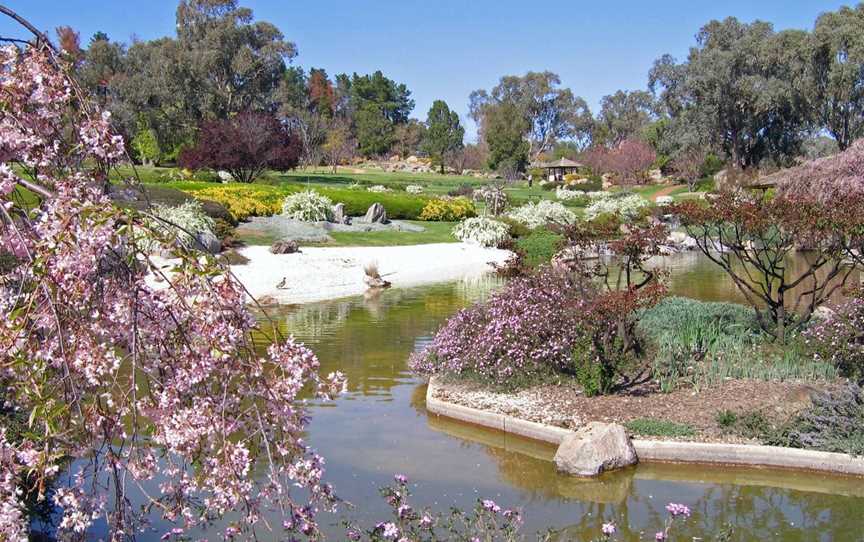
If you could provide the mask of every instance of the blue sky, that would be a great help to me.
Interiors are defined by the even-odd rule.
[[[563,84],[585,98],[594,110],[602,97],[619,89],[643,89],[652,60],[667,52],[683,59],[700,26],[711,19],[734,16],[746,21],[761,19],[774,23],[776,29],[811,28],[817,14],[853,2],[809,0],[644,1],[488,0],[331,0],[327,1],[241,0],[241,4],[253,9],[257,18],[275,23],[300,51],[294,62],[305,67],[322,67],[330,74],[381,70],[388,76],[409,86],[417,103],[414,116],[424,118],[434,99],[443,99],[465,118],[468,94],[475,89],[493,87],[501,75],[548,69],[561,75]],[[174,34],[176,0],[52,1],[47,0],[7,1],[3,3],[46,31],[64,23],[80,31],[83,43],[98,29],[107,32],[114,40],[128,41],[133,34],[145,39]],[[4,19],[0,24],[1,35],[8,35],[12,27]]]

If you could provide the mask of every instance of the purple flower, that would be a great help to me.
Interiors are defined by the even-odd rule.
[[[667,539],[667,536],[665,532],[661,531],[656,533],[655,538],[656,541],[663,541]]]
[[[494,513],[497,513],[501,511],[501,508],[492,500],[482,500],[482,507],[485,509]]]
[[[616,531],[616,527],[614,523],[612,522],[608,522],[610,523],[604,523],[601,528],[601,530],[603,534],[608,536],[614,534]]]
[[[691,513],[690,509],[686,505],[673,503],[669,503],[666,507],[666,510],[674,517],[681,515],[685,517],[689,517]]]
[[[408,480],[406,476],[402,474],[396,474],[394,477],[395,481],[400,484],[405,484],[409,481]]]

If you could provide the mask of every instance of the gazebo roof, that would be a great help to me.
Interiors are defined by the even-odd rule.
[[[542,162],[538,164],[537,163],[537,167],[546,169],[561,168],[576,168],[584,166],[582,164],[566,158],[562,158],[552,162]]]

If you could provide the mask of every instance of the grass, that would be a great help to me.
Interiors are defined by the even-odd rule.
[[[644,436],[683,437],[693,436],[695,432],[692,426],[665,420],[650,418],[639,418],[626,422],[624,425],[631,433]]]
[[[433,222],[409,221],[407,222],[424,227],[425,231],[419,232],[380,231],[376,232],[330,232],[333,242],[327,243],[321,246],[395,246],[414,245],[438,243],[457,242],[451,232],[456,223],[450,222]]]

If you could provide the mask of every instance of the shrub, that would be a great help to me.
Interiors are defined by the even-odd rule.
[[[251,185],[231,184],[190,191],[198,199],[214,201],[226,207],[235,221],[243,221],[252,216],[271,216],[281,212],[285,196],[285,192],[275,187],[255,184]]]
[[[393,191],[389,188],[385,186],[381,185],[372,185],[374,186],[370,186],[366,189],[368,192],[379,193],[383,193],[389,192]]]
[[[147,219],[147,226],[159,236],[169,237],[175,237],[182,247],[193,248],[197,245],[196,235],[202,233],[214,233],[215,221],[206,215],[200,202],[192,199],[176,207],[154,205],[152,213],[155,217]],[[153,250],[160,245],[156,239],[143,241],[147,250]]]
[[[615,194],[613,192],[605,191],[590,191],[585,194],[592,202],[600,200],[612,198]]]
[[[532,229],[550,224],[571,224],[576,222],[577,218],[575,214],[560,203],[544,200],[537,203],[530,202],[522,206],[515,209],[509,213],[510,217],[524,224]]]
[[[592,220],[601,214],[608,213],[616,214],[626,221],[632,221],[639,217],[641,212],[645,209],[650,206],[649,202],[640,196],[633,194],[618,198],[606,198],[595,201],[585,210],[585,216],[588,220]]]
[[[420,220],[431,221],[458,221],[467,218],[476,216],[476,207],[472,201],[463,197],[457,197],[455,198],[443,198],[430,200],[425,206],[419,216]]]
[[[475,244],[486,247],[499,247],[510,238],[508,225],[496,220],[484,217],[474,217],[465,219],[454,228],[453,233],[456,238],[464,242]]]
[[[693,427],[688,424],[677,423],[672,421],[649,418],[638,418],[629,421],[624,424],[627,429],[632,433],[647,436],[684,437],[694,436],[695,432]]]
[[[797,415],[792,422],[788,424],[778,442],[767,442],[787,446],[860,455],[864,454],[864,389],[854,384],[837,391],[817,394],[812,397],[812,406]]]
[[[813,351],[815,359],[828,362],[838,367],[843,375],[860,382],[864,379],[864,299],[859,294],[837,307],[833,313],[826,318],[814,322],[803,334],[806,343]]]
[[[464,309],[452,317],[439,331],[433,340],[423,351],[412,356],[410,363],[413,370],[425,374],[438,373],[480,377],[498,385],[512,385],[515,380],[525,381],[546,373],[567,370],[571,364],[571,353],[582,332],[583,299],[572,275],[548,270],[537,275],[513,279],[504,289],[493,294],[487,302]]]
[[[655,199],[655,203],[659,206],[666,206],[670,205],[674,203],[674,201],[673,197],[669,196],[660,196]]]
[[[584,206],[588,204],[590,200],[589,199],[584,192],[562,188],[556,188],[556,199],[578,206]]]
[[[485,206],[485,213],[494,216],[500,216],[505,211],[509,204],[509,199],[506,193],[501,186],[493,185],[489,185],[481,188],[474,193],[474,199],[482,201]]]
[[[328,197],[323,196],[312,190],[308,190],[286,197],[283,204],[283,214],[290,218],[297,220],[310,222],[319,221],[329,221],[332,217],[332,202]]]
[[[734,412],[725,408],[724,410],[718,411],[715,415],[715,420],[718,425],[723,428],[726,429],[732,428],[737,423],[738,419],[738,415]]]
[[[395,219],[417,220],[429,200],[425,198],[403,192],[374,193],[343,188],[316,187],[316,191],[322,195],[330,198],[334,203],[344,203],[346,213],[350,216],[359,216],[364,215],[370,206],[377,202],[382,204],[387,211],[388,217]],[[287,188],[293,190],[302,190],[301,185],[292,185]]]
[[[420,194],[424,192],[424,188],[422,186],[418,185],[408,185],[405,187],[405,191],[410,194]]]
[[[562,249],[564,242],[564,236],[545,229],[539,229],[535,230],[529,230],[529,234],[521,237],[516,241],[515,246],[521,257],[525,265],[530,268],[536,268],[550,262],[553,256]]]
[[[472,197],[474,192],[474,188],[471,184],[467,183],[461,183],[460,185],[453,189],[448,192],[448,195],[452,197]]]
[[[509,234],[512,239],[518,239],[530,235],[533,231],[524,224],[507,216],[500,216],[495,219],[509,226]]]

